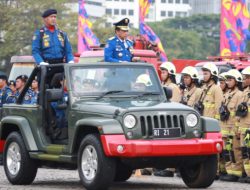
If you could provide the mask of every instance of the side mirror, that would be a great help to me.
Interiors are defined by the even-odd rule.
[[[166,97],[169,102],[172,97],[172,89],[171,89],[167,87],[163,87],[164,92]]]
[[[63,98],[63,89],[46,89],[46,93],[47,101],[50,102],[54,102],[60,100],[64,99]]]

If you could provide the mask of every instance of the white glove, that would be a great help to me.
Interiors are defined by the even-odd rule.
[[[74,63],[73,59],[72,61],[67,62],[71,64],[72,63]]]
[[[39,66],[40,65],[50,65],[48,63],[44,62],[40,62]]]

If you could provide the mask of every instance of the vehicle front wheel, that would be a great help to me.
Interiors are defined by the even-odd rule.
[[[116,167],[116,163],[114,159],[112,158],[106,157],[102,148],[102,145],[97,134],[92,134],[85,136],[81,143],[78,154],[78,170],[80,178],[85,188],[89,190],[106,189],[107,189],[114,180],[115,173]]]
[[[217,168],[217,156],[215,155],[210,155],[212,156],[207,156],[207,158],[202,162],[198,164],[194,165],[190,165],[185,167],[181,167],[180,169],[180,173],[183,180],[186,185],[191,188],[206,188],[210,186],[213,182],[216,176]]]
[[[4,149],[3,158],[3,162],[5,173],[10,183],[14,185],[26,185],[31,184],[34,180],[36,176],[37,172],[37,167],[38,169],[36,162],[32,159],[30,157],[23,140],[21,136],[18,132],[13,132],[8,136]]]

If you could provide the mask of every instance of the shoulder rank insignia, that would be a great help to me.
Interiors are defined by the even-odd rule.
[[[115,39],[115,36],[111,37],[108,39],[111,40]]]
[[[127,41],[131,42],[132,43],[134,42],[130,39],[127,39]]]

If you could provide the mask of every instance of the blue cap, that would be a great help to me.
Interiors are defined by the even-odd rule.
[[[7,80],[7,76],[5,75],[0,75],[0,79],[8,81]]]
[[[14,85],[15,87],[16,84],[14,80],[10,80],[8,84],[10,87],[10,85]]]
[[[44,12],[42,15],[43,18],[45,18],[53,14],[57,14],[57,10],[55,9],[49,9],[45,11]]]
[[[26,75],[19,75],[16,79],[16,80],[20,79],[24,82],[26,82],[28,78],[28,76]]]

